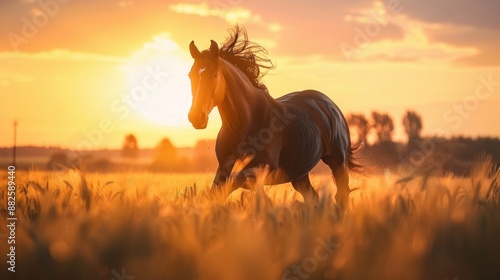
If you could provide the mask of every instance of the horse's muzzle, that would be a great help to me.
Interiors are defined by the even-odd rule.
[[[191,123],[195,129],[203,129],[207,127],[208,119],[208,118],[207,114],[203,112],[196,114],[192,112],[191,111],[188,115],[188,118]]]

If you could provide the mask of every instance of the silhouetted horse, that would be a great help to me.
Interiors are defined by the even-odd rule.
[[[236,161],[248,157],[252,159],[234,178],[233,182],[224,193],[224,197],[238,187],[244,187],[249,179],[255,179],[255,169],[268,166],[270,172],[265,184],[276,184],[291,182],[294,188],[303,195],[305,201],[318,200],[318,195],[311,185],[308,174],[321,158],[331,169],[337,185],[336,200],[344,210],[347,205],[349,192],[349,169],[356,169],[360,166],[353,162],[353,150],[351,146],[349,130],[345,119],[339,108],[323,93],[312,90],[291,93],[277,99],[271,97],[265,85],[260,82],[261,68],[268,69],[273,68],[272,62],[260,55],[267,53],[263,48],[248,41],[246,30],[237,26],[230,32],[230,36],[220,49],[212,39],[210,49],[200,52],[192,41],[189,47],[194,63],[189,74],[192,90],[192,104],[189,114],[189,120],[196,129],[203,129],[207,126],[208,116],[212,109],[217,105],[222,121],[222,127],[219,132],[216,143],[216,153],[219,165],[213,184],[211,193],[222,190],[230,175]]]

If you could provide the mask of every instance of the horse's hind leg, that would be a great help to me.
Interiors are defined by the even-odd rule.
[[[337,192],[335,198],[338,204],[340,205],[341,209],[346,210],[346,209],[348,205],[348,200],[350,191],[349,186],[349,175],[347,167],[345,165],[341,165],[343,166],[338,167],[334,170],[333,171],[333,175],[335,179],[337,187]]]
[[[345,211],[348,205],[348,200],[350,191],[349,186],[349,174],[347,165],[343,161],[339,160],[335,160],[332,156],[326,156],[322,160],[331,168],[332,172],[337,188],[337,192],[335,196],[336,201],[339,206]]]
[[[314,202],[318,202],[319,200],[319,196],[315,189],[313,188],[311,183],[309,179],[309,174],[307,174],[299,179],[291,182],[295,190],[302,194],[306,203]]]

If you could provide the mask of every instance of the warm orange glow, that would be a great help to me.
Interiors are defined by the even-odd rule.
[[[136,133],[140,147],[154,147],[162,137],[169,137],[176,146],[193,145],[198,139],[215,137],[220,126],[217,110],[213,110],[207,130],[195,131],[186,118],[192,95],[187,74],[192,63],[187,49],[190,41],[194,39],[201,50],[207,48],[211,38],[220,43],[226,36],[226,29],[236,23],[246,25],[251,40],[261,44],[269,50],[269,56],[278,66],[264,80],[273,96],[278,97],[289,92],[312,88],[325,92],[339,105],[344,113],[356,112],[385,111],[393,115],[396,124],[395,137],[402,140],[401,117],[405,110],[413,109],[423,114],[424,124],[423,133],[429,135],[439,132],[449,136],[463,134],[470,136],[500,136],[500,128],[495,122],[500,101],[500,68],[497,37],[495,28],[487,29],[482,22],[462,23],[456,18],[431,21],[409,6],[385,7],[381,1],[359,4],[346,3],[334,8],[326,3],[317,6],[302,4],[285,9],[274,3],[264,9],[255,3],[236,1],[218,1],[214,4],[164,3],[140,3],[136,1],[105,1],[94,7],[72,1],[51,10],[35,1],[19,1],[1,11],[10,15],[0,17],[0,28],[5,35],[0,40],[0,91],[1,97],[0,146],[12,146],[11,129],[13,119],[19,119],[18,145],[48,145],[76,148],[82,140],[92,142],[91,148],[119,147],[127,133]],[[484,79],[490,80],[486,99],[476,99],[476,89],[484,85]],[[100,137],[96,134],[102,120],[112,127]],[[293,14],[303,10],[314,17],[298,21]]]
[[[163,38],[162,40],[158,40],[157,45],[147,46],[140,52],[134,56],[134,62],[126,68],[127,72],[128,92],[134,104],[131,107],[148,121],[169,127],[190,125],[186,118],[191,102],[191,90],[189,81],[187,74],[191,65],[191,61],[181,54],[179,46],[173,41],[167,38]]]

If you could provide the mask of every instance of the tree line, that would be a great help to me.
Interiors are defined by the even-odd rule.
[[[420,171],[425,172],[430,171],[444,173],[452,173],[458,175],[469,175],[478,165],[487,160],[491,161],[495,164],[500,164],[500,139],[488,137],[469,138],[461,136],[448,138],[437,136],[422,136],[423,123],[421,115],[414,111],[409,110],[404,115],[401,121],[407,137],[405,143],[400,143],[393,141],[393,133],[395,124],[391,116],[386,113],[372,112],[369,119],[362,114],[351,114],[346,117],[351,133],[354,145],[364,145],[357,157],[371,170],[384,170],[389,169],[401,171],[401,169],[413,172]],[[375,138],[375,142],[369,145],[367,138],[373,131]]]
[[[471,166],[479,160],[489,156],[494,163],[500,164],[500,138],[473,138],[460,137],[444,138],[436,136],[422,136],[423,123],[421,115],[414,111],[407,111],[403,116],[401,123],[407,136],[405,143],[394,142],[393,137],[395,122],[389,114],[373,111],[368,117],[363,114],[350,114],[346,116],[351,134],[352,145],[363,146],[356,155],[361,164],[367,166],[369,170],[380,171],[388,169],[404,169],[408,170],[432,169],[459,174],[467,174],[471,172]],[[191,154],[181,153],[168,138],[161,139],[155,147],[149,162],[136,163],[140,151],[137,137],[133,134],[129,134],[124,137],[121,153],[122,158],[126,159],[126,163],[120,163],[121,167],[125,167],[153,171],[184,172],[214,172],[217,167],[217,163],[215,155],[215,140],[201,140],[190,150]],[[117,163],[105,158],[87,157],[75,167],[98,171],[117,170]],[[68,162],[64,154],[58,153],[51,157],[49,164],[52,168],[60,163]],[[370,144],[367,138],[371,135],[374,140]]]
[[[350,128],[354,144],[367,143],[367,137],[370,132],[374,130],[376,137],[376,144],[391,142],[393,141],[392,136],[394,129],[394,122],[391,116],[386,113],[380,113],[375,111],[371,113],[371,119],[366,118],[364,114],[351,114],[347,115],[346,119]],[[422,123],[422,119],[420,115],[414,111],[407,111],[402,120],[405,131],[407,135],[408,143],[420,139],[423,126]]]

